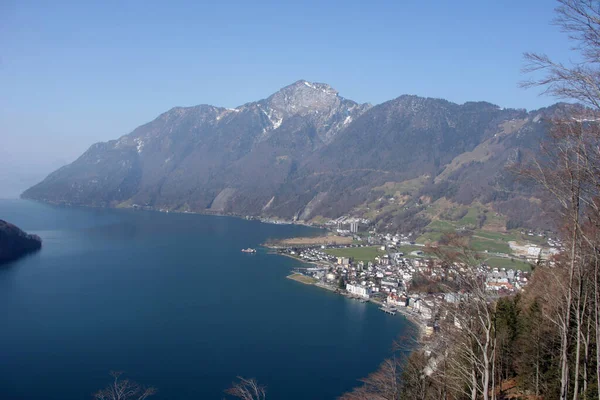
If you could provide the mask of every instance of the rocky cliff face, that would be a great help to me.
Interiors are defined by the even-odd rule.
[[[40,249],[42,243],[40,238],[36,235],[27,234],[14,225],[0,219],[0,265],[13,261],[25,255]]]
[[[265,99],[230,109],[206,105],[174,108],[117,140],[94,145],[75,162],[52,173],[45,180],[26,191],[23,197],[58,203],[101,206],[145,206],[168,209],[271,216],[309,220],[317,216],[334,217],[350,212],[381,194],[378,188],[389,183],[400,183],[421,177],[424,183],[412,196],[432,198],[431,193],[445,191],[444,196],[457,203],[510,201],[520,193],[502,167],[520,154],[536,147],[545,130],[543,119],[548,110],[530,112],[500,108],[492,104],[481,102],[460,105],[438,99],[404,96],[373,107],[345,99],[327,84],[298,81]]]

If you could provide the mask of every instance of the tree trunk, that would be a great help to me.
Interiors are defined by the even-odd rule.
[[[583,370],[583,400],[587,400],[588,382],[589,355],[589,349],[591,330],[591,318],[588,317],[587,324],[586,335],[584,339],[584,347]]]
[[[579,192],[577,186],[573,187],[572,181],[572,197],[571,195],[573,218],[573,222],[571,226],[572,231],[570,255],[570,263],[569,280],[567,290],[567,297],[565,306],[564,319],[562,323],[563,332],[561,332],[561,377],[560,400],[567,400],[569,387],[569,359],[568,355],[570,326],[570,320],[572,308],[572,294],[576,262],[575,260],[577,245],[577,235],[579,224]]]
[[[535,393],[537,399],[539,396],[539,376],[540,378],[539,369],[539,344],[536,349],[536,366],[535,364],[536,369],[535,386]]]
[[[476,367],[474,364],[472,367],[472,385],[471,396],[471,400],[477,400],[477,382],[476,371]]]
[[[582,312],[581,308],[582,290],[583,283],[580,275],[579,280],[575,313],[576,321],[576,345],[574,365],[574,373],[573,396],[573,400],[577,400],[579,397],[579,389],[580,367],[581,348],[582,324]]]
[[[496,371],[495,367],[496,363],[496,346],[497,342],[496,333],[496,329],[494,329],[494,338],[493,345],[492,360],[491,367],[492,365],[492,370],[491,374],[492,380],[491,384],[492,400],[496,400]],[[502,382],[500,377],[500,386]]]
[[[597,249],[594,249],[594,309],[594,315],[596,347],[596,379],[597,387],[599,388],[598,393],[598,399],[600,400],[600,313],[599,306],[600,308],[599,296],[600,296],[598,283],[599,275],[599,270],[598,253]]]

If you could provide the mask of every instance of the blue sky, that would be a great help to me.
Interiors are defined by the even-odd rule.
[[[62,164],[72,161],[94,142],[117,138],[174,106],[187,106],[205,103],[231,107],[263,98],[298,79],[328,83],[348,99],[376,104],[406,94],[445,98],[460,103],[471,100],[486,100],[505,107],[533,109],[553,103],[553,99],[538,96],[539,91],[519,89],[523,51],[543,52],[558,60],[570,60],[570,42],[551,22],[556,2],[548,0],[513,1],[439,0],[265,2],[261,1],[59,1],[2,0],[0,4],[0,132],[4,148],[0,147],[0,188],[15,171],[28,176],[17,179],[15,192]]]

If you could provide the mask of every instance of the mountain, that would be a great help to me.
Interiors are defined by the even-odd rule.
[[[41,239],[36,235],[27,234],[14,225],[0,219],[0,265],[17,259],[27,254],[40,249],[41,247]]]
[[[431,205],[446,199],[445,208],[466,206],[475,203],[525,225],[535,225],[539,213],[530,188],[520,185],[504,167],[518,160],[524,152],[533,151],[546,131],[544,119],[553,113],[553,108],[529,112],[502,108],[486,102],[471,102],[460,105],[439,99],[405,96],[378,105],[360,104],[342,97],[329,85],[301,80],[284,88],[265,99],[232,109],[204,105],[174,108],[117,140],[95,144],[76,161],[52,173],[44,180],[23,193],[23,197],[57,203],[94,206],[123,207],[139,206],[180,211],[212,212],[318,221],[347,214],[367,219],[383,228],[415,229],[431,219]],[[518,204],[528,212],[511,216],[512,204]]]

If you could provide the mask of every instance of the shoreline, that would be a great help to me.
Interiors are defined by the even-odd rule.
[[[422,344],[423,339],[425,336],[425,330],[426,326],[415,316],[411,313],[406,310],[406,307],[395,307],[396,311],[403,316],[417,328],[418,332],[417,341]],[[382,306],[386,305],[382,302],[377,300],[371,300],[371,299],[367,302],[371,302],[378,305]]]
[[[3,200],[12,200],[29,201],[59,207],[81,208],[88,209],[104,209],[119,210],[142,211],[148,211],[166,214],[170,213],[202,215],[237,218],[252,221],[256,221],[262,223],[274,225],[291,225],[302,226],[329,231],[325,226],[308,223],[308,222],[283,219],[279,219],[271,221],[250,214],[246,215],[206,210],[197,211],[181,210],[176,210],[143,206],[136,207],[130,206],[123,206],[123,207],[107,205],[74,204],[63,202],[56,202],[19,196],[16,198],[8,198]]]
[[[420,346],[424,346],[424,340],[426,328],[426,325],[414,315],[405,308],[407,307],[395,307],[395,310],[414,326],[417,331],[416,340]],[[293,272],[289,275],[285,277],[303,284],[315,286],[345,297],[348,297],[338,289],[322,283],[318,281],[311,283],[299,281],[299,280],[290,277],[294,275],[299,275],[306,276],[295,272]],[[310,264],[320,266],[325,265],[314,262],[306,261],[294,256],[275,252],[271,252],[271,254],[288,257],[305,264]],[[378,306],[385,306],[384,302],[371,298],[366,301]]]
[[[309,265],[322,266],[326,266],[326,264],[319,264],[318,262],[303,260],[299,258],[292,255],[287,254],[279,253],[275,251],[271,251],[266,254],[268,254],[286,257],[293,259],[301,263]],[[263,245],[260,246],[274,250],[272,249],[274,248]]]
[[[330,230],[326,227],[303,222],[286,220],[277,220],[277,222],[271,222],[263,220],[259,217],[253,217],[249,218],[240,214],[213,212],[208,210],[196,211],[169,210],[150,207],[134,207],[132,206],[122,207],[106,205],[102,206],[98,205],[88,205],[46,201],[39,199],[28,198],[19,196],[20,197],[11,200],[28,201],[58,207],[63,207],[89,209],[101,209],[154,212],[164,214],[172,213],[227,217],[242,219],[249,221],[256,221],[260,223],[275,225],[288,225],[303,226],[330,232]],[[403,308],[396,308],[396,311],[418,329],[417,341],[422,345],[422,340],[425,335],[425,325],[413,315]],[[275,250],[287,246],[278,246],[268,243],[259,245],[270,250],[268,254],[288,257],[307,265],[324,266],[327,264],[320,264],[316,262],[303,260],[297,257],[287,254],[279,253]],[[301,283],[318,287],[344,296],[337,288],[332,288],[319,282],[311,283],[299,282]],[[384,303],[370,298],[368,302],[381,306]],[[293,272],[285,278],[297,281],[288,277],[295,274]]]
[[[249,218],[240,214],[213,212],[208,210],[198,211],[188,211],[159,209],[151,207],[134,207],[132,206],[122,207],[106,205],[102,206],[98,205],[88,205],[46,201],[39,199],[20,197],[9,200],[29,201],[59,207],[65,207],[89,209],[105,209],[135,211],[146,211],[166,214],[170,213],[230,217],[274,225],[290,225],[303,226],[330,232],[330,230],[325,227],[304,222],[285,220],[276,220],[279,222],[271,222],[263,220],[259,217],[253,217]],[[421,343],[424,336],[425,328],[424,324],[413,315],[402,308],[396,308],[396,310],[418,329],[418,336],[417,340]],[[276,250],[283,247],[267,243],[259,245],[270,250],[268,254],[288,257],[307,265],[324,266],[327,264],[320,264],[316,262],[303,260],[297,257],[288,254],[278,253]],[[338,290],[322,284],[319,282],[311,283],[299,282],[301,283],[318,287],[343,296]],[[381,306],[384,303],[370,298],[368,302]],[[289,278],[293,273],[285,277],[300,282],[295,279]]]

